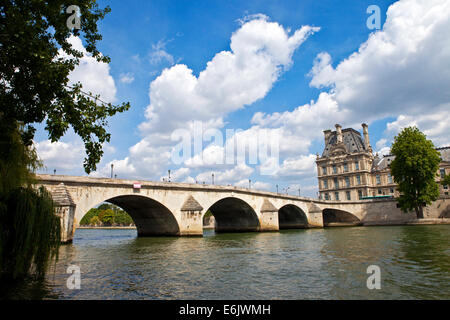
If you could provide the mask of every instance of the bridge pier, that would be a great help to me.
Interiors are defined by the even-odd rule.
[[[55,189],[52,194],[53,202],[54,200],[55,214],[60,218],[61,224],[61,243],[72,243],[73,239],[75,227],[74,222],[75,214],[75,210],[76,206],[64,184],[60,183]]]
[[[181,211],[180,232],[180,236],[203,236],[203,223],[202,219],[203,215],[202,214],[203,208],[195,199],[191,194],[186,200],[180,210]]]
[[[279,229],[279,222],[278,211],[276,207],[266,198],[264,198],[263,204],[260,210],[260,231],[278,231]]]
[[[318,228],[316,227],[322,228],[323,226],[323,216],[322,209],[317,205],[312,202],[308,205],[308,226]]]

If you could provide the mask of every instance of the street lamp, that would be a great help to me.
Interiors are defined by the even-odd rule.
[[[301,195],[301,191],[300,186],[298,190],[299,194],[299,198]]]
[[[56,175],[56,169],[54,169],[54,175]]]
[[[251,189],[251,180],[249,178],[249,189]]]
[[[214,173],[212,173],[212,185],[214,185]]]
[[[170,176],[171,170],[168,170],[168,182],[170,182]]]
[[[278,183],[276,186],[277,193],[278,195]]]
[[[113,178],[113,166],[114,166],[112,162],[111,164],[111,178]]]

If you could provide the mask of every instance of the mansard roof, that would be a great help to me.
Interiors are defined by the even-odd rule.
[[[359,132],[352,128],[347,128],[342,130],[343,143],[341,146],[337,145],[337,135],[336,131],[332,131],[329,136],[323,153],[321,157],[329,157],[338,147],[345,148],[345,153],[368,152],[361,136],[360,132]]]
[[[391,155],[384,155],[380,160],[380,158],[376,156],[373,161],[372,167],[372,171],[379,171],[383,170],[389,166],[391,162],[395,159],[395,156],[390,154]],[[440,148],[436,148],[436,150],[440,152],[442,161],[445,162],[450,162],[450,147],[444,147]]]
[[[380,171],[386,169],[395,158],[395,156],[391,155],[385,155],[380,159],[377,155],[374,159],[372,165],[372,171]]]
[[[435,149],[438,151],[439,153],[440,151],[442,161],[446,162],[450,162],[450,146],[446,146],[448,147],[443,147]]]

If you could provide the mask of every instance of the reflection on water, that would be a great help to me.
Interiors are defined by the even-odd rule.
[[[49,273],[45,282],[29,282],[13,290],[8,289],[7,298],[58,299],[450,299],[450,254],[449,237],[450,226],[406,226],[402,227],[366,227],[290,230],[266,233],[216,234],[211,230],[205,231],[204,237],[137,238],[135,230],[101,230],[83,229],[77,230],[74,244],[61,247],[59,262]],[[69,290],[66,286],[67,277],[66,270],[71,263],[81,267],[81,290]],[[370,290],[366,288],[367,267],[374,264],[381,268],[381,290]]]

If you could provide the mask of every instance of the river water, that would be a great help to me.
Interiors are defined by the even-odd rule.
[[[445,225],[427,226],[355,227],[295,230],[263,233],[215,234],[213,230],[206,230],[204,237],[138,238],[135,230],[109,230],[81,229],[76,231],[73,244],[61,247],[59,260],[48,274],[45,281],[27,283],[9,293],[7,298],[58,299],[450,299],[450,225]],[[367,285],[367,268],[371,265],[379,266],[381,273],[381,289],[368,290]],[[69,265],[78,265],[81,272],[81,289],[68,289],[66,283],[69,276],[66,272]]]

